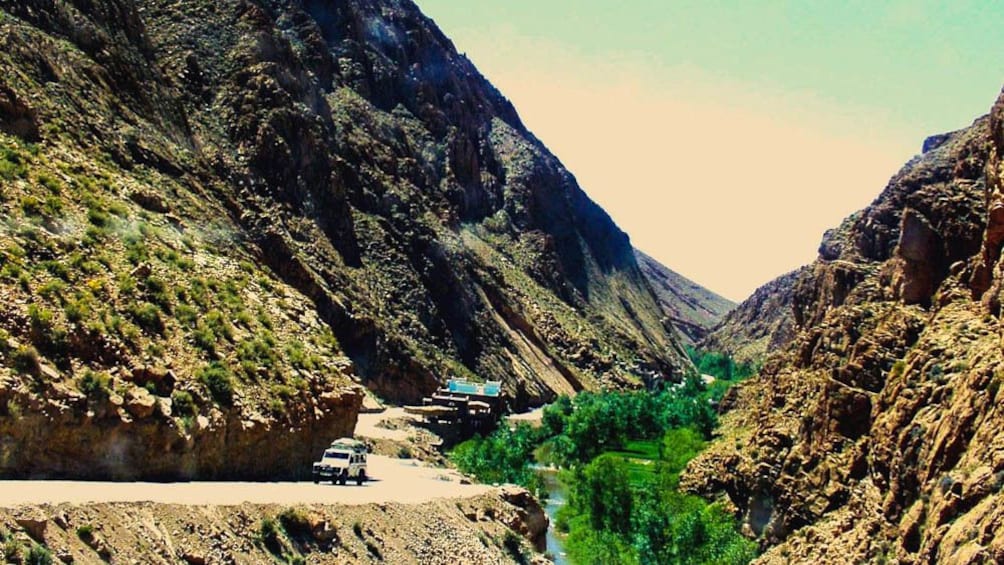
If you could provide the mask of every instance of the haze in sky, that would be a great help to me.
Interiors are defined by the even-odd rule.
[[[700,0],[416,0],[422,9],[514,104],[527,126],[563,161],[589,195],[605,208],[638,247],[672,268],[732,300],[744,300],[758,285],[814,259],[822,233],[876,198],[890,177],[918,151],[926,136],[965,127],[991,107],[1004,79],[1004,9],[996,0],[943,2],[906,1],[760,2]]]

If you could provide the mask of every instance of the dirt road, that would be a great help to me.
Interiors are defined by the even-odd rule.
[[[253,483],[237,482],[122,483],[66,481],[0,481],[0,507],[11,507],[29,504],[82,504],[96,502],[149,502],[190,505],[237,505],[242,503],[271,504],[358,504],[392,502],[405,503],[419,503],[441,498],[477,496],[492,490],[490,486],[460,484],[461,476],[454,471],[424,466],[420,462],[372,455],[368,458],[368,474],[372,479],[360,487],[351,482],[345,486],[318,485],[308,482]]]

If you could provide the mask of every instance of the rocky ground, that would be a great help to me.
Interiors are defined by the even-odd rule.
[[[539,505],[522,489],[507,486],[473,498],[439,500],[423,504],[307,505],[294,506],[241,504],[236,506],[183,506],[153,503],[65,505],[0,509],[0,552],[11,563],[38,544],[53,556],[56,563],[99,563],[273,564],[277,562],[349,564],[364,563],[481,564],[549,562],[533,550],[542,544],[548,521]]]

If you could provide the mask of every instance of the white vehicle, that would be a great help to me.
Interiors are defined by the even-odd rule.
[[[355,479],[358,485],[362,485],[366,480],[366,460],[367,448],[362,442],[349,438],[342,438],[332,442],[330,447],[325,450],[320,461],[313,463],[312,470],[312,477],[315,484],[323,480],[330,480],[333,484],[337,483],[343,485],[351,478]]]

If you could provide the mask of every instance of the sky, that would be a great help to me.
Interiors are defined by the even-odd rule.
[[[870,1],[569,0],[415,0],[517,109],[526,125],[567,166],[582,187],[630,235],[634,245],[685,276],[737,302],[767,281],[815,259],[822,233],[876,198],[892,175],[919,151],[926,136],[966,127],[991,107],[1004,81],[1004,8],[998,1]]]

